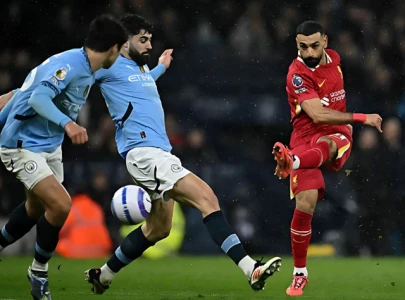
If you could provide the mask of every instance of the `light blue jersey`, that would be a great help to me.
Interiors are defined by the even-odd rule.
[[[134,148],[139,147],[155,147],[170,152],[172,148],[166,132],[164,112],[155,81],[165,70],[164,65],[159,65],[150,72],[147,66],[139,66],[132,60],[119,56],[114,65],[109,69],[102,69],[96,72],[96,82],[99,86],[107,104],[108,109],[112,118],[116,125],[116,141],[119,153],[125,158],[127,153]]]
[[[6,120],[0,136],[0,145],[7,148],[21,148],[36,152],[53,152],[62,144],[65,132],[64,127],[70,121],[75,121],[82,106],[85,102],[95,79],[86,52],[82,49],[72,49],[53,56],[46,60],[30,72],[22,86],[15,93],[11,100],[2,111],[0,120]]]

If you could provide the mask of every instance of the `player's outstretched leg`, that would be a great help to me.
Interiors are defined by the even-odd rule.
[[[118,247],[113,255],[109,259],[106,264],[100,268],[87,270],[85,273],[86,275],[86,280],[93,286],[92,291],[96,294],[102,294],[108,289],[110,284],[113,279],[121,269],[142,255],[142,253],[159,241],[167,237],[171,231],[174,203],[172,199],[166,202],[160,200],[153,200],[151,211],[146,220],[145,224],[131,232],[124,240],[120,247]]]
[[[294,262],[293,281],[286,291],[287,295],[294,296],[299,296],[303,295],[303,290],[308,282],[308,272],[306,266],[307,251],[308,249],[312,233],[311,227],[312,217],[318,197],[318,190],[308,190],[300,192],[296,196],[296,209],[295,209],[291,225],[291,242]]]
[[[337,151],[337,147],[336,142],[332,139],[326,136],[320,138],[314,146],[310,149],[304,152],[298,156],[297,155],[293,155],[291,151],[286,147],[282,143],[278,142],[273,146],[273,153],[277,162],[277,165],[275,173],[280,179],[284,179],[288,177],[292,170],[303,169],[312,169],[317,168],[321,166],[330,160],[330,158],[335,158]]]
[[[275,257],[265,263],[253,259],[247,254],[238,237],[225,219],[223,214],[219,206],[218,200],[212,190],[207,184],[194,174],[190,173],[178,181],[171,190],[167,191],[167,196],[181,203],[186,203],[192,205],[201,211],[203,217],[203,221],[215,243],[226,253],[245,274],[253,290],[258,291],[264,288],[267,278],[271,276],[280,269],[281,261],[280,257]]]
[[[59,182],[54,175],[50,175],[39,182],[33,187],[32,192],[42,201],[45,208],[45,213],[39,219],[37,223],[37,237],[35,249],[35,257],[32,264],[28,269],[28,279],[31,285],[31,294],[34,300],[47,300],[51,299],[48,280],[48,263],[57,245],[59,238],[59,233],[70,211],[71,205],[71,200],[69,195],[64,188]]]

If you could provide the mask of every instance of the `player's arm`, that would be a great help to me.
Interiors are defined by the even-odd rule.
[[[377,114],[363,114],[346,112],[342,112],[327,108],[323,106],[319,98],[314,98],[302,102],[301,105],[302,108],[313,121],[318,124],[339,125],[349,124],[357,122],[377,128],[382,133],[381,126],[382,118]]]
[[[4,104],[1,108],[0,115],[0,125],[4,125],[10,112],[13,105],[13,101],[12,101],[14,94],[16,90],[12,91],[10,91],[10,92],[1,96],[0,97],[0,98],[3,103],[4,100]]]
[[[2,110],[11,99],[14,95],[17,90],[18,92],[18,88],[0,96],[0,111]]]
[[[69,117],[61,112],[56,106],[53,102],[53,100],[57,95],[54,89],[44,84],[40,84],[32,93],[28,103],[39,115],[60,126],[65,129],[66,124],[72,121]]]
[[[167,68],[168,69],[170,66],[171,62],[173,59],[171,55],[173,53],[173,49],[166,49],[162,54],[159,59],[158,64],[155,68],[151,70],[149,74],[150,74],[155,81],[162,75],[163,75]]]

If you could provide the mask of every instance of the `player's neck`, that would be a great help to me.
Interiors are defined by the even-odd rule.
[[[321,59],[319,63],[319,65],[323,65],[327,63],[327,55],[325,51],[324,51]]]
[[[103,67],[103,63],[105,59],[105,58],[103,53],[96,52],[90,49],[86,48],[85,47],[85,51],[88,57],[88,59],[90,63],[91,69],[93,73],[97,71]]]
[[[121,53],[121,55],[130,60],[132,60],[130,56],[128,55],[129,54],[124,51],[119,52]]]

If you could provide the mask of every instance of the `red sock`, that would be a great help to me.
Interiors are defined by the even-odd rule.
[[[311,228],[312,215],[302,212],[296,209],[294,212],[294,214],[291,225],[291,240],[292,248],[294,263],[294,267],[298,268],[302,268],[306,267],[306,262],[307,252],[311,237],[312,233]]]
[[[312,169],[320,167],[323,164],[329,159],[329,143],[325,141],[322,141],[317,143],[314,147],[306,151],[302,154],[298,156],[300,162],[298,168],[301,169]]]

